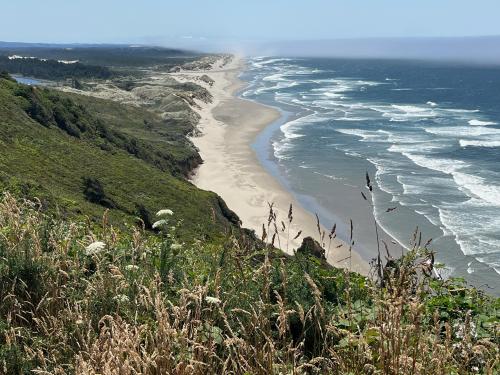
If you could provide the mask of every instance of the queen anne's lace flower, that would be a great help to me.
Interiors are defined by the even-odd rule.
[[[113,297],[113,301],[114,300],[119,303],[125,303],[129,301],[129,297],[123,294],[120,294]]]
[[[131,264],[126,266],[125,265],[125,269],[128,271],[136,271],[140,268],[136,265]]]
[[[162,216],[169,215],[173,215],[173,211],[169,209],[161,209],[163,210],[159,210],[156,214],[156,216]]]
[[[182,248],[182,244],[176,243],[175,243],[171,245],[171,249],[174,250],[180,250]]]
[[[153,222],[152,228],[155,229],[161,226],[166,225],[168,224],[167,220],[163,219],[162,219],[160,220],[159,220],[154,223]]]
[[[105,243],[100,241],[97,241],[92,243],[85,248],[85,251],[86,255],[94,255],[99,253],[104,249],[106,245]]]
[[[467,333],[472,337],[476,338],[477,337],[477,333],[476,326],[474,322],[470,322],[469,321],[468,326],[463,322],[456,322],[453,327],[454,329],[455,335],[458,339],[462,339],[464,338],[466,333]],[[467,331],[467,328],[469,332],[465,332]]]
[[[221,300],[215,297],[207,296],[205,298],[206,302],[210,303],[211,304],[217,304],[221,303]]]

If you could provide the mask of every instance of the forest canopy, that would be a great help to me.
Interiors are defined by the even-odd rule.
[[[26,76],[34,77],[42,79],[59,80],[70,78],[86,78],[109,79],[117,74],[105,66],[88,65],[77,62],[63,62],[55,60],[32,58],[26,58],[20,57],[14,58],[7,56],[0,56],[0,71],[5,71],[12,74],[20,74]]]

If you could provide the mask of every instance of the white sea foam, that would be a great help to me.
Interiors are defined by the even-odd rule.
[[[313,74],[322,73],[323,71],[324,70],[316,69],[309,69],[304,67],[300,67],[302,68],[298,70],[294,70],[293,73],[295,75],[309,75]]]
[[[487,121],[483,121],[475,119],[473,119],[468,121],[469,125],[474,126],[484,126],[497,125],[497,123],[495,122]]]
[[[286,81],[286,80],[283,73],[275,73],[262,78],[262,81],[269,81],[273,82],[280,81]]]
[[[367,160],[374,165],[377,169],[377,173],[384,174],[389,174],[393,175],[402,168],[406,168],[406,165],[397,160],[381,158],[382,157],[368,157]]]
[[[495,135],[500,134],[500,129],[484,127],[480,126],[471,127],[463,126],[454,126],[450,127],[427,127],[423,130],[428,133],[442,136],[457,137],[477,136],[488,135]]]
[[[462,251],[466,255],[471,255],[480,254],[482,255],[498,253],[500,246],[500,240],[490,236],[489,233],[495,233],[500,223],[500,219],[497,208],[486,207],[483,201],[473,198],[459,205],[445,205],[438,207],[440,220],[448,231],[448,233],[454,236]],[[479,257],[475,259],[482,261]],[[491,265],[491,261],[486,263]]]
[[[463,147],[471,146],[476,147],[485,147],[489,148],[500,147],[500,140],[466,140],[460,139],[459,142],[460,146]]]
[[[456,190],[456,186],[453,179],[449,177],[425,176],[421,174],[413,175],[407,174],[397,175],[397,181],[403,188],[403,194],[417,196],[424,194],[428,196],[433,195],[446,195],[448,198],[457,195],[457,199],[463,194]],[[422,205],[422,202],[415,203],[412,205]],[[428,207],[428,203],[424,203],[423,206]]]
[[[396,109],[399,111],[416,116],[424,116],[426,117],[435,115],[435,112],[433,110],[429,110],[429,108],[416,106],[412,105],[391,105],[391,107]]]
[[[393,122],[401,122],[419,119],[432,118],[437,116],[437,114],[433,108],[416,106],[414,105],[394,105],[372,105],[368,107],[370,110],[381,113],[382,117],[389,118]]]
[[[321,87],[315,88],[310,91],[315,92],[323,93],[325,95],[330,94],[336,94],[343,93],[360,90],[362,89],[366,90],[366,87],[372,87],[380,85],[385,83],[370,81],[358,80],[346,79],[333,78],[329,79],[311,80],[311,82],[321,85]]]
[[[344,151],[345,155],[350,156],[361,158],[363,158],[363,154],[362,156],[360,153],[353,151]]]
[[[368,108],[374,111],[381,113],[383,117],[389,118],[392,121],[400,122],[407,121],[424,119],[428,118],[437,121],[441,121],[453,118],[455,118],[459,121],[468,120],[470,125],[480,126],[495,125],[493,122],[480,121],[473,119],[468,115],[473,113],[477,113],[479,110],[473,110],[446,108],[439,108],[438,104],[432,101],[428,101],[425,105],[405,104],[379,105],[381,104],[369,105]]]
[[[290,156],[286,153],[294,147],[291,143],[292,142],[280,141],[274,141],[272,144],[274,152],[274,156],[278,159],[282,160],[290,158],[288,157]]]
[[[458,109],[443,109],[443,111],[453,113],[461,113],[459,114],[468,113],[476,113],[480,111],[476,109],[476,110]]]
[[[387,132],[382,130],[372,131],[360,129],[335,129],[335,131],[339,132],[344,134],[357,136],[362,138],[362,141],[377,142],[387,142]]]
[[[498,253],[491,253],[491,255],[489,254],[485,256],[477,257],[475,257],[476,260],[493,268],[493,269],[496,273],[500,275],[500,262],[497,260],[500,258],[500,254]]]
[[[437,213],[423,213],[424,217],[432,224],[436,227],[440,228],[443,232],[443,234],[446,234],[446,230],[447,229],[443,228],[442,224],[439,219],[439,214]]]
[[[428,189],[427,191],[425,184],[424,186],[421,182],[414,183],[416,182],[410,179],[409,179],[405,176],[398,175],[396,178],[399,184],[402,186],[404,195],[420,195],[425,193],[429,193]]]
[[[335,119],[335,120],[342,121],[365,121],[372,120],[372,118],[355,117],[343,116],[345,117],[340,117]]]
[[[394,131],[389,133],[388,142],[395,144],[408,144],[410,145],[415,143],[420,144],[427,142],[431,142],[432,143],[436,141],[424,133],[415,133],[413,132],[410,134],[406,132],[400,132]]]
[[[281,126],[280,129],[284,135],[286,139],[293,139],[303,137],[303,135],[298,133],[297,134],[298,122],[296,121],[291,121]]]
[[[279,94],[279,90],[286,89],[296,86],[297,86],[301,83],[297,81],[288,80],[285,80],[281,81],[273,81],[277,84],[272,86],[267,86],[261,87],[255,90],[254,93],[258,95],[267,92],[275,92],[275,94]]]
[[[392,144],[387,150],[390,152],[400,153],[402,154],[405,152],[422,152],[443,149],[443,143],[434,141],[420,141],[416,140],[412,142],[410,137],[408,142],[397,142]]]
[[[266,60],[262,59],[260,63],[262,65],[267,65],[272,64],[278,62],[294,61],[292,60],[294,59],[286,58],[271,58],[273,59]]]
[[[353,82],[358,86],[377,86],[387,84],[385,83],[373,81],[359,80]]]
[[[333,91],[331,92],[327,92],[323,93],[323,96],[331,98],[339,98],[343,96],[337,92]]]
[[[391,185],[385,183],[383,179],[378,179],[377,177],[377,184],[379,188],[379,189],[392,196],[392,201],[397,202],[395,201],[399,201],[398,197],[400,192],[396,189],[393,188],[393,186],[389,186]]]
[[[454,179],[457,184],[461,189],[465,189],[468,193],[473,195],[490,204],[500,207],[500,187],[495,185],[487,184],[484,178],[461,172],[455,171],[452,174]]]
[[[424,155],[418,154],[414,154],[407,152],[403,152],[402,154],[419,166],[425,168],[441,172],[447,174],[451,174],[459,169],[467,166],[467,164],[461,161],[451,159],[447,159],[434,157],[429,157]]]
[[[286,139],[293,139],[303,137],[303,135],[298,132],[303,126],[314,123],[319,122],[325,120],[321,117],[319,117],[317,113],[313,113],[306,116],[301,117],[288,122],[280,126],[280,130],[284,135]]]

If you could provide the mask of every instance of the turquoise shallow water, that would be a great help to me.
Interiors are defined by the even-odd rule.
[[[256,141],[255,147],[262,163],[292,191],[306,208],[319,214],[324,225],[328,227],[334,222],[339,225],[341,236],[347,237],[349,218],[357,223],[356,240],[366,258],[374,256],[374,234],[370,232],[373,213],[380,225],[400,243],[390,244],[391,252],[401,252],[401,244],[407,244],[416,226],[423,232],[424,239],[431,238],[439,260],[447,265],[442,274],[464,277],[476,286],[488,284],[488,289],[498,294],[500,280],[500,67],[493,67],[405,61],[278,58],[262,57],[249,60],[249,68],[241,77],[250,84],[240,96],[279,108],[284,116],[263,132]],[[374,208],[359,209],[366,170],[376,183]],[[387,208],[395,209],[387,214]]]

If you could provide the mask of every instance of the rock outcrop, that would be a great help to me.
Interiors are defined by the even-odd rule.
[[[312,255],[317,258],[322,260],[326,260],[325,251],[325,249],[315,240],[311,237],[305,237],[302,242],[301,246],[297,249],[297,253],[307,254]]]

